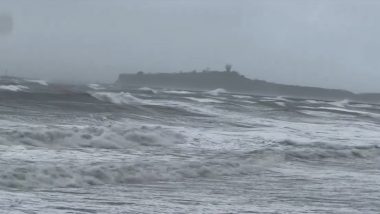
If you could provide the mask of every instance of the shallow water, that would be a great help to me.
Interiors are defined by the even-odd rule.
[[[380,106],[355,103],[349,101],[335,102],[295,99],[280,97],[264,97],[230,94],[221,89],[206,93],[184,91],[139,89],[120,92],[112,92],[98,86],[95,91],[66,95],[38,93],[1,92],[0,109],[0,213],[231,213],[378,213],[380,209]]]

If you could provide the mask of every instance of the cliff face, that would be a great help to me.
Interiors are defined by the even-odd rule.
[[[236,72],[226,72],[210,71],[208,72],[164,73],[150,74],[145,74],[141,72],[136,74],[120,74],[118,79],[115,84],[118,88],[139,87],[145,86],[159,88],[171,88],[197,90],[210,90],[218,88],[223,88],[231,92],[248,93],[260,95],[287,96],[304,98],[327,99],[333,100],[340,99],[355,99],[359,100],[362,97],[346,90],[328,89],[313,87],[296,86],[273,83],[260,80],[252,80],[245,77]],[[380,96],[370,96],[379,98]],[[369,99],[367,95],[366,100]]]

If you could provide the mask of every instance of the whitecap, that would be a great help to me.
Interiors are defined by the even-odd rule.
[[[134,96],[127,92],[121,92],[117,93],[113,92],[95,92],[90,94],[97,99],[105,102],[109,102],[120,105],[131,104],[144,104],[147,102]]]
[[[149,92],[155,94],[157,93],[157,91],[148,87],[142,87],[137,90],[139,90],[145,92]]]
[[[169,94],[175,94],[182,95],[186,94],[184,95],[189,94],[194,94],[194,92],[187,91],[183,90],[166,90],[162,92]]]
[[[18,91],[22,91],[28,89],[29,89],[29,87],[21,85],[0,85],[0,90],[7,90],[16,92]]]
[[[210,91],[205,92],[206,94],[214,96],[219,96],[220,94],[227,93],[227,92],[226,90],[222,88],[217,88],[219,89],[215,89]]]
[[[344,107],[350,103],[350,100],[346,99],[342,100],[328,103],[331,105],[339,107]]]
[[[192,100],[197,102],[204,103],[223,103],[222,101],[214,99],[204,98],[198,98],[190,97],[186,97],[186,99]]]
[[[97,90],[103,90],[106,89],[102,86],[98,84],[88,84],[87,86],[92,89]]]
[[[242,99],[246,99],[253,98],[251,96],[243,95],[232,95],[232,97]]]
[[[48,82],[44,80],[26,80],[29,82],[36,83],[44,86],[48,86]]]
[[[275,102],[275,104],[277,104],[279,106],[286,107],[286,104],[283,102]]]

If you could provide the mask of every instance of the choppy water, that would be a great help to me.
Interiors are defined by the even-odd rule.
[[[204,92],[152,90],[148,88],[118,92],[111,92],[99,87],[86,93],[58,94],[15,92],[0,92],[0,213],[343,213],[380,213],[380,106],[343,101],[339,102],[294,99],[279,97],[260,97],[226,93],[222,90]]]

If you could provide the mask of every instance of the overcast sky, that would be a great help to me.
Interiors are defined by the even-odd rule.
[[[71,80],[87,82],[113,82],[121,72],[135,72],[141,70],[147,72],[172,72],[207,69],[223,69],[225,63],[232,63],[234,69],[249,77],[282,83],[347,89],[360,92],[373,91],[380,92],[380,0],[132,0],[0,0],[0,48],[0,69],[7,70],[9,74],[44,78],[50,80]],[[13,18],[13,27],[5,30],[4,18],[8,16]]]

